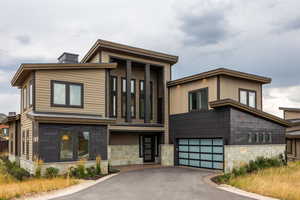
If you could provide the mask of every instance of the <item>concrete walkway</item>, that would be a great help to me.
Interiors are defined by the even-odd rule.
[[[139,200],[141,199],[146,200],[161,199],[168,200],[166,199],[179,200],[215,200],[219,199],[224,200],[250,200],[250,198],[243,197],[239,195],[218,189],[216,187],[205,182],[203,178],[213,173],[202,170],[186,168],[154,168],[150,169],[144,169],[136,171],[129,171],[121,173],[118,175],[106,180],[86,189],[70,195],[58,198],[55,200],[95,200],[99,199],[104,200],[114,200],[118,199],[127,200]]]

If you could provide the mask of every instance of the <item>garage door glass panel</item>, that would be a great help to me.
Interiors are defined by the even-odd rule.
[[[212,154],[201,154],[201,160],[210,160],[208,161],[212,160]]]
[[[213,160],[216,161],[223,161],[223,155],[213,154]]]
[[[194,160],[190,160],[189,163],[189,165],[196,167],[200,167],[200,161]]]
[[[198,159],[199,161],[200,157],[200,154],[196,153],[190,153],[189,156],[190,159]]]
[[[190,139],[189,141],[189,145],[199,145],[200,144],[200,140],[198,139]]]
[[[188,145],[188,139],[180,139],[179,142],[179,144]]]
[[[201,139],[201,145],[212,145],[212,139]]]
[[[182,165],[188,165],[188,160],[184,159],[179,159],[179,164]]]
[[[202,161],[201,162],[200,166],[204,168],[212,168],[212,162]]]
[[[213,147],[213,153],[223,153],[223,147]]]
[[[192,152],[200,152],[200,150],[199,146],[189,146],[189,151]]]
[[[213,145],[223,145],[223,139],[214,139],[213,141]]]
[[[210,153],[212,153],[212,146],[201,146],[201,152]]]
[[[223,162],[214,162],[213,164],[213,168],[216,169],[223,169]]]
[[[188,151],[189,147],[187,146],[179,146],[179,151]]]
[[[179,154],[179,158],[188,158],[189,157],[188,153],[184,153],[180,152]]]

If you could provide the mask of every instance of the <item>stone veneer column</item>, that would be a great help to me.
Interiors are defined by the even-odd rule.
[[[174,166],[174,145],[172,144],[161,144],[161,165],[164,166]]]

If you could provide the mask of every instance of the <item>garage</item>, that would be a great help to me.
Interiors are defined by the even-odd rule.
[[[176,149],[177,153],[177,161],[178,165],[184,166],[213,169],[223,170],[224,162],[224,142],[222,138],[195,138],[191,139],[183,138],[178,138],[177,141],[177,145]]]

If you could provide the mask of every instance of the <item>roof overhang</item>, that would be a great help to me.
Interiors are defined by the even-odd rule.
[[[292,131],[286,132],[286,137],[289,138],[300,138],[300,130],[295,130],[297,131]]]
[[[29,63],[27,64],[21,64],[19,68],[15,74],[11,82],[12,86],[21,86],[24,80],[32,71],[37,70],[72,70],[93,69],[100,69],[111,68],[115,68],[117,67],[117,63]]]
[[[279,107],[279,110],[287,111],[294,112],[300,112],[300,108],[284,107]]]
[[[144,49],[130,46],[122,44],[99,39],[95,43],[92,47],[83,58],[80,63],[85,63],[89,61],[100,49],[104,50],[121,52],[127,54],[134,55],[146,58],[156,59],[167,63],[173,64],[177,63],[178,59],[178,56],[176,56],[159,52]]]
[[[33,120],[44,123],[59,123],[78,124],[106,124],[104,125],[110,124],[115,122],[117,120],[114,118],[106,118],[101,116],[91,115],[70,114],[63,114],[51,113],[29,112],[28,114],[27,112],[27,117]]]
[[[220,75],[225,75],[233,77],[238,78],[244,79],[257,82],[264,84],[270,83],[272,79],[270,78],[256,75],[242,72],[224,68],[220,68],[216,69],[201,73],[186,77],[175,80],[169,81],[167,84],[168,87],[170,87],[186,83],[203,79]]]
[[[270,121],[278,124],[285,127],[290,127],[291,125],[292,124],[288,121],[278,117],[262,111],[254,108],[249,107],[238,102],[234,100],[230,99],[223,99],[225,100],[220,100],[209,102],[210,107],[213,108],[218,108],[228,106],[235,108],[240,110],[254,115],[261,118],[266,119]]]
[[[5,123],[9,123],[14,122],[20,120],[20,114],[12,116],[7,116],[6,121],[5,119]]]

